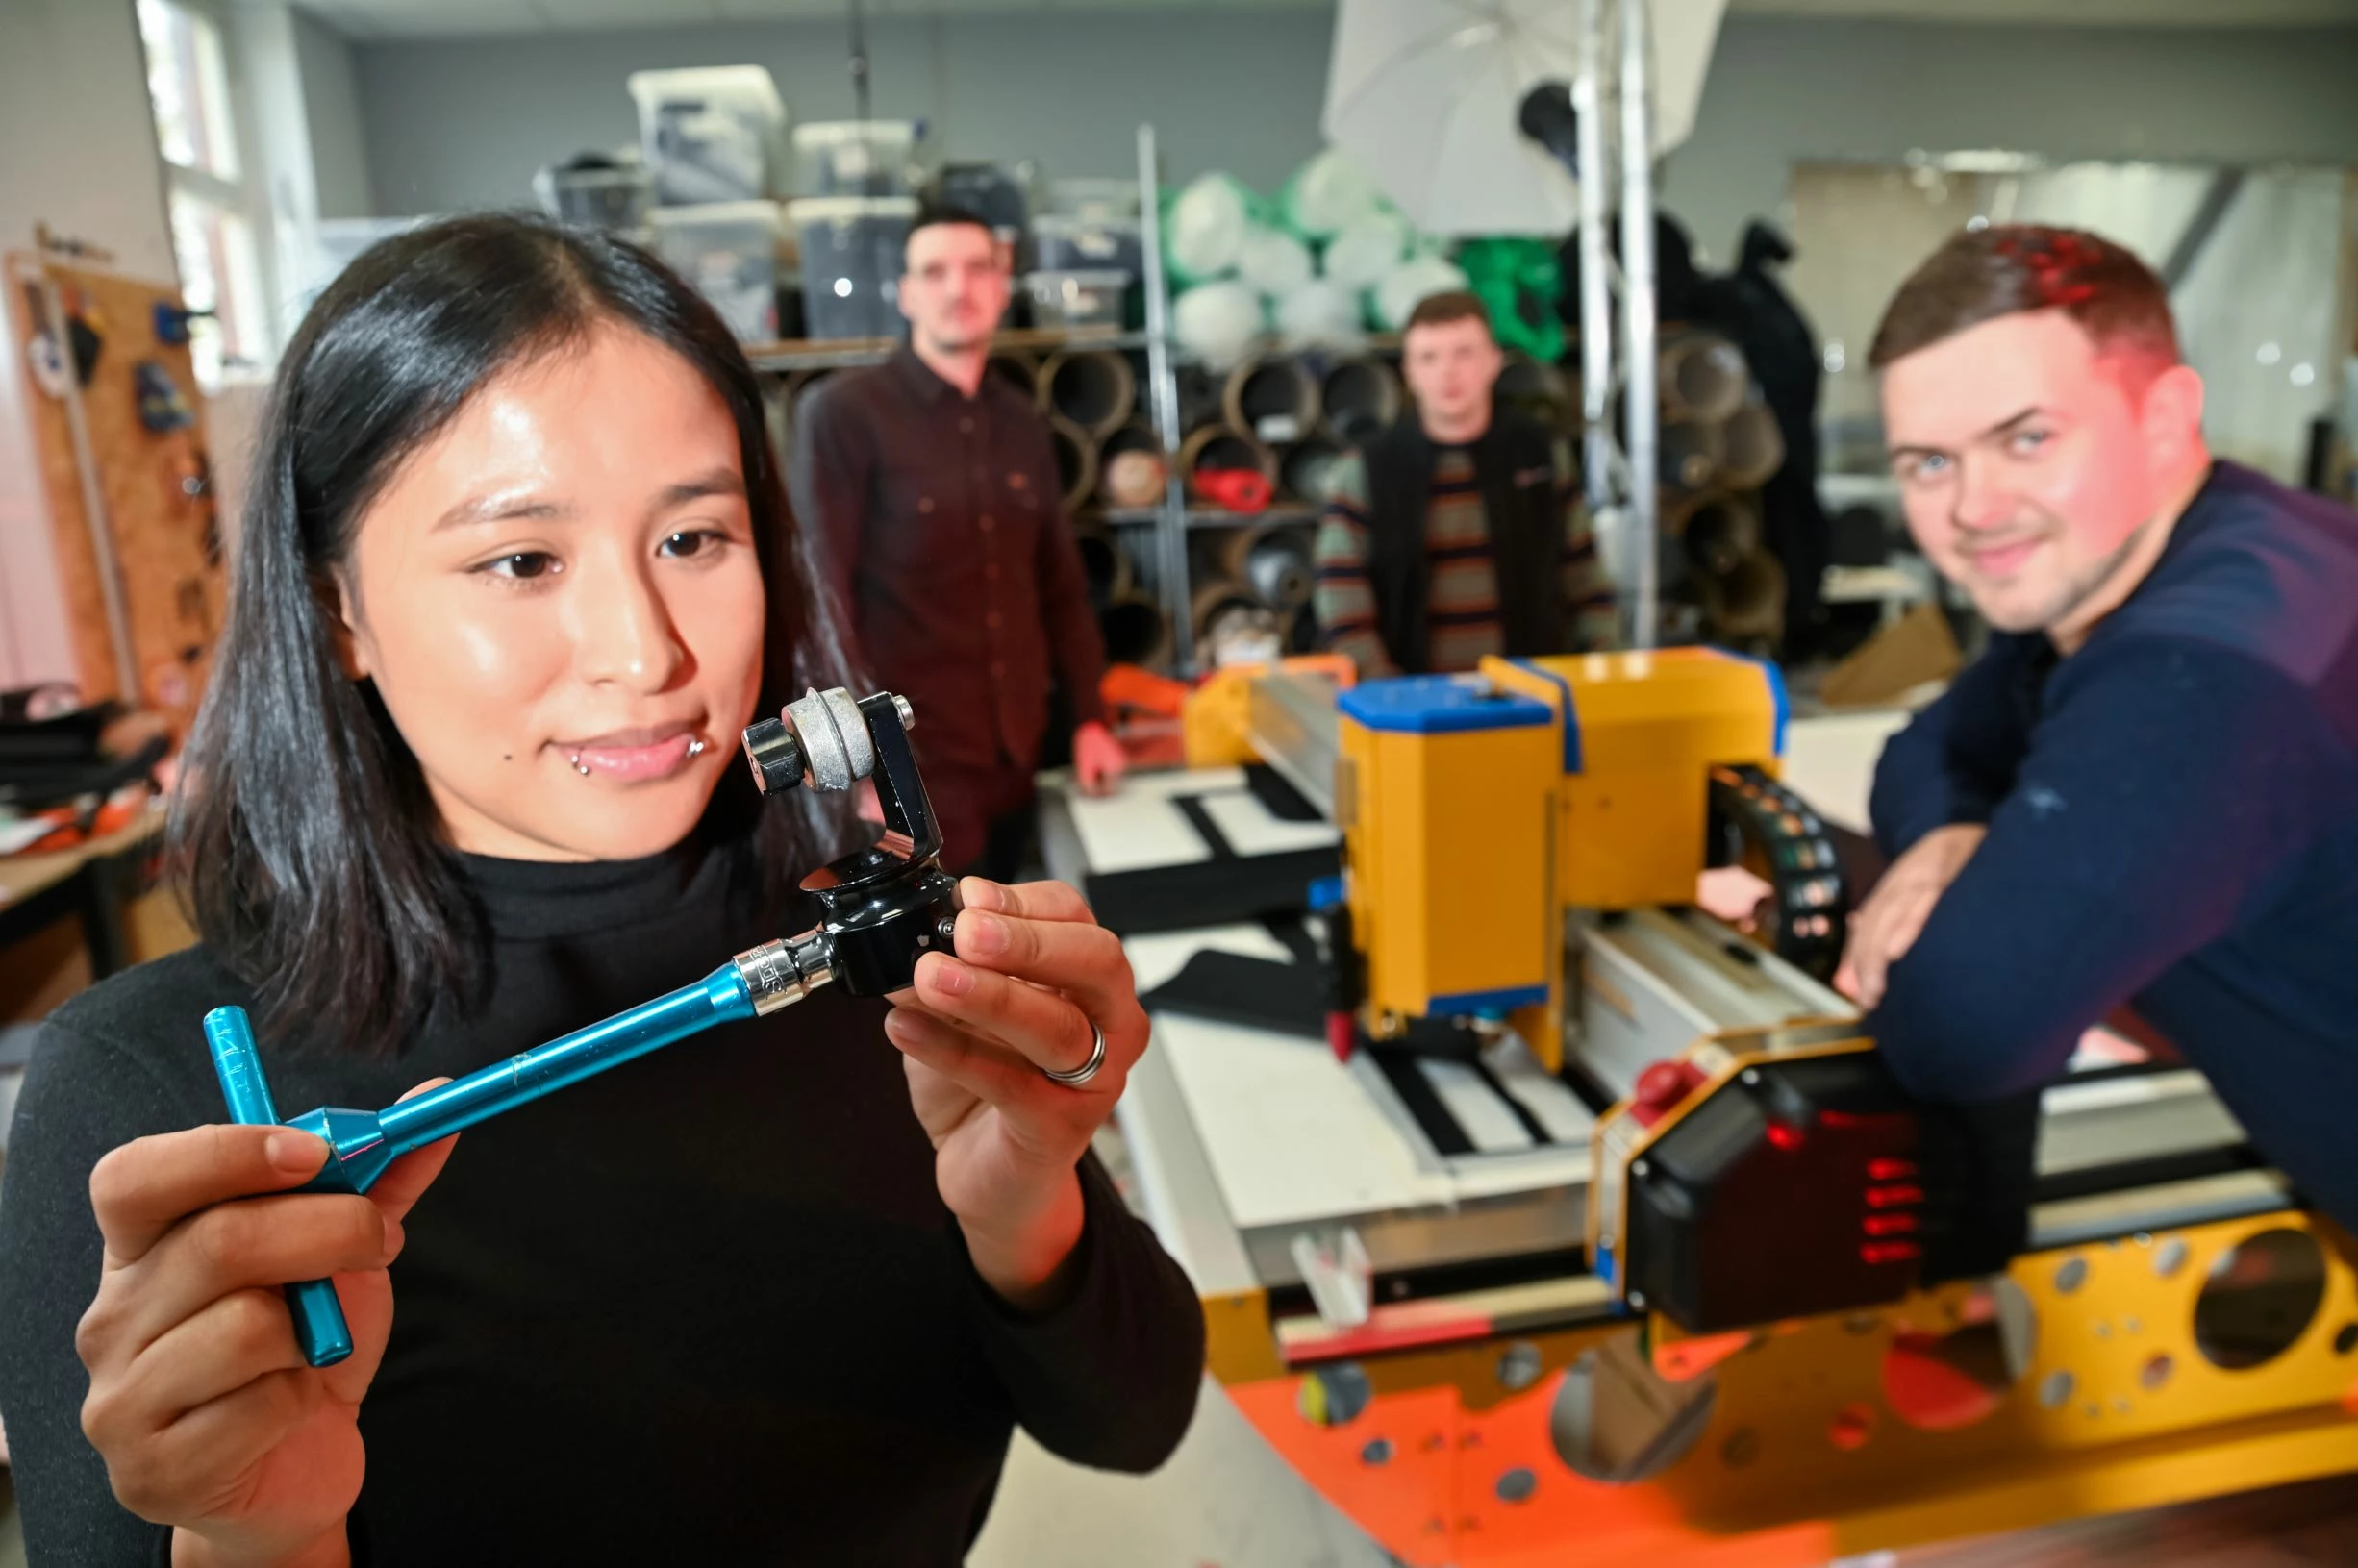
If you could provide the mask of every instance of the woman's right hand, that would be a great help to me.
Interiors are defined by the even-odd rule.
[[[116,1498],[138,1516],[174,1527],[174,1564],[301,1568],[346,1563],[344,1518],[360,1492],[364,1463],[357,1412],[383,1356],[393,1310],[388,1266],[403,1246],[402,1217],[440,1172],[455,1137],[396,1160],[365,1196],[292,1193],[320,1170],[329,1151],[319,1138],[283,1127],[215,1125],[140,1139],[112,1151],[91,1172],[90,1192],[106,1253],[98,1293],[77,1329],[77,1349],[91,1377],[82,1427],[106,1462]],[[320,1370],[304,1364],[282,1286],[333,1277],[355,1347],[347,1360]]]

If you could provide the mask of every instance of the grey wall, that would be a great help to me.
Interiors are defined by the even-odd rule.
[[[1722,263],[1746,217],[1775,212],[1795,160],[1899,161],[1912,149],[1998,148],[2054,156],[2358,163],[2358,31],[2064,29],[1737,17],[1722,30],[1693,138],[1668,161],[1664,196]],[[1041,158],[1054,174],[1122,174],[1132,167],[1132,128],[1143,118],[1158,125],[1173,175],[1219,166],[1271,187],[1320,143],[1317,122],[1333,21],[1328,10],[1141,10],[884,19],[870,35],[877,112],[931,120],[938,147],[958,158]],[[578,149],[631,141],[636,118],[622,81],[634,68],[752,62],[769,66],[797,119],[849,117],[842,29],[831,23],[770,24],[357,45],[361,102],[375,192],[389,214],[525,200],[534,167]]]
[[[352,47],[339,34],[302,11],[293,13],[293,35],[317,199],[317,216],[326,220],[374,216],[376,210],[361,116],[359,81]]]
[[[2070,159],[2358,163],[2358,31],[2068,29],[1741,18],[1726,24],[1710,71],[1693,136],[1668,162],[1664,196],[1722,265],[1745,218],[1774,213],[1792,162],[1813,159],[1894,163],[1912,150],[2000,149]]]
[[[1135,127],[1153,121],[1173,174],[1219,166],[1272,187],[1319,145],[1317,121],[1332,17],[1324,10],[1282,10],[1069,12],[875,20],[869,34],[873,109],[877,116],[926,119],[935,155],[966,160],[1039,158],[1051,175],[1124,175],[1135,171]],[[781,23],[356,45],[362,112],[375,193],[388,216],[527,201],[536,167],[580,150],[633,142],[638,122],[624,81],[634,69],[736,63],[767,65],[795,120],[852,118],[843,28],[834,23]]]

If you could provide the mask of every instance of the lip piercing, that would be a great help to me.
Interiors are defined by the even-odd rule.
[[[707,748],[705,740],[698,738],[691,738],[690,744],[687,749],[687,757],[693,758],[702,755]]]
[[[579,752],[577,751],[570,755],[570,764],[576,773],[585,777],[590,775],[590,769],[582,762]]]

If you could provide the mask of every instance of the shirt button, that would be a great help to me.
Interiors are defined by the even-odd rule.
[[[995,581],[999,574],[999,569],[996,561],[990,561],[985,564],[985,574],[987,579]]]
[[[959,426],[961,432],[965,434],[971,434],[974,428],[972,419],[968,417],[962,417]]]
[[[987,535],[991,533],[994,527],[994,519],[987,514],[979,519],[978,525],[981,532]]]
[[[986,623],[988,627],[994,631],[1000,628],[1002,621],[1002,617],[998,611],[992,610],[986,615]]]
[[[993,660],[990,666],[991,673],[994,678],[1003,677],[1005,673],[1005,667],[1003,661]]]
[[[930,514],[935,509],[935,501],[929,496],[919,498],[917,505],[918,512]]]

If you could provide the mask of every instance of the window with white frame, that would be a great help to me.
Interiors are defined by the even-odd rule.
[[[210,12],[179,0],[138,0],[137,11],[147,62],[149,93],[166,176],[170,224],[185,302],[201,314],[191,322],[191,346],[197,377],[209,389],[218,385],[226,365],[265,361],[270,353],[265,291],[253,222],[253,193],[239,150],[222,27]]]

